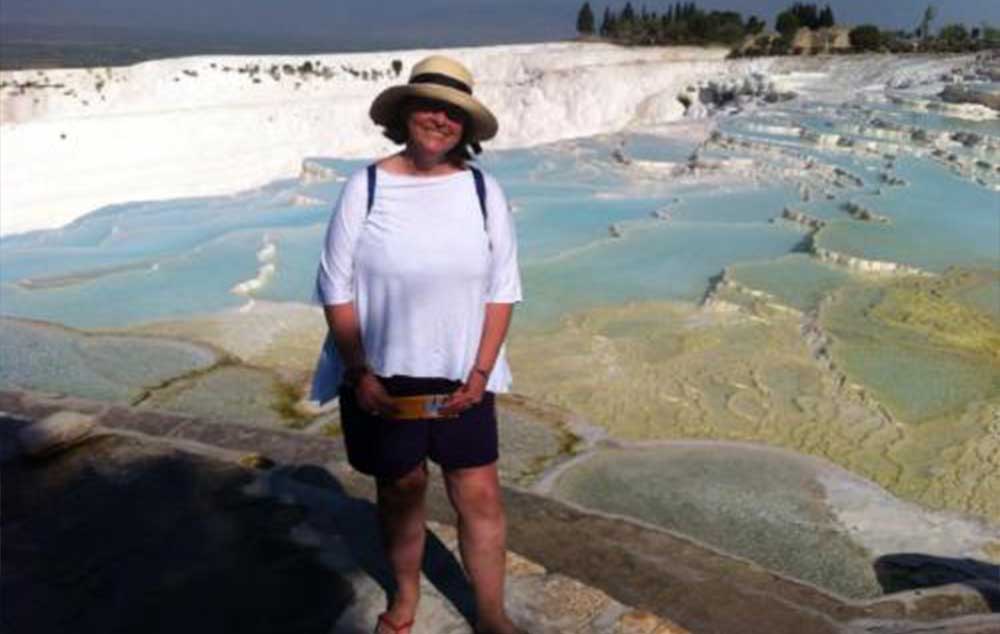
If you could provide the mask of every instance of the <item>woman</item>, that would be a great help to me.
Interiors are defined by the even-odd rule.
[[[385,89],[374,101],[369,114],[391,140],[406,147],[348,178],[329,226],[316,284],[331,332],[324,352],[330,367],[317,373],[317,393],[339,389],[342,424],[349,460],[355,468],[376,478],[378,514],[388,558],[398,586],[375,629],[378,634],[406,634],[411,629],[417,608],[424,541],[428,457],[441,466],[450,500],[457,511],[460,553],[476,595],[478,633],[517,632],[504,610],[505,522],[497,471],[497,434],[494,393],[509,390],[510,374],[502,347],[515,303],[521,299],[513,220],[498,183],[467,163],[482,142],[497,132],[496,118],[472,94],[472,76],[464,66],[443,56],[432,56],[415,65],[408,84]],[[413,403],[423,414],[412,415]]]

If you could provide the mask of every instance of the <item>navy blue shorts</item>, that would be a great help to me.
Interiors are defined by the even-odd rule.
[[[456,418],[409,420],[393,420],[366,413],[358,406],[353,387],[341,386],[339,394],[341,421],[349,463],[360,472],[383,479],[394,479],[406,474],[429,458],[446,470],[483,466],[495,462],[498,457],[498,436],[494,394],[487,391],[479,404],[463,412]],[[380,379],[390,395],[399,396],[452,393],[460,386],[460,382],[446,379],[394,376]]]

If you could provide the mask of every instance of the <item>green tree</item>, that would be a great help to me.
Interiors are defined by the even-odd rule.
[[[731,22],[727,22],[720,25],[714,32],[712,36],[712,41],[721,42],[729,45],[733,45],[739,43],[745,35],[744,26],[735,24]]]
[[[610,37],[613,33],[613,14],[609,8],[605,6],[601,24],[599,28],[599,34],[603,37]]]
[[[687,21],[689,33],[697,40],[702,41],[709,39],[711,25],[707,16],[699,11],[690,15]]]
[[[633,43],[635,35],[639,30],[636,15],[630,1],[618,15],[615,24],[615,31],[614,35],[615,39],[628,43]]]
[[[814,4],[794,3],[786,12],[794,15],[799,21],[799,26],[814,29],[820,27],[820,20],[818,7]]]
[[[983,43],[989,48],[1000,47],[1000,29],[997,28],[988,23],[984,22],[982,24],[982,36]]]
[[[773,39],[770,44],[769,50],[769,54],[774,55],[783,55],[788,53],[791,48],[791,38],[783,37]]]
[[[877,50],[881,44],[881,35],[877,26],[869,24],[865,24],[856,27],[849,32],[849,37],[852,48],[863,51]]]
[[[930,29],[930,25],[937,15],[937,11],[935,5],[928,5],[925,10],[921,21],[920,30],[921,38],[926,41],[929,37]]]
[[[798,16],[791,10],[786,10],[778,14],[775,25],[776,30],[786,39],[790,41],[797,30],[803,26]]]
[[[581,34],[594,34],[594,15],[588,1],[584,3],[578,13],[577,20],[577,31]]]
[[[831,27],[835,25],[834,15],[830,5],[826,5],[819,15],[818,22],[820,27]]]
[[[620,16],[620,22],[627,23],[631,23],[635,21],[635,13],[633,8],[630,2],[627,2],[625,7],[622,12]]]
[[[603,36],[616,41],[633,45],[642,45],[676,43],[715,43],[732,45],[740,43],[748,33],[758,34],[765,29],[765,23],[755,16],[745,23],[740,13],[733,11],[703,11],[693,2],[678,2],[667,6],[665,12],[650,11],[645,4],[640,6],[638,13],[631,2],[627,2],[622,10],[616,13],[611,7],[605,8],[598,32]]]
[[[946,41],[950,45],[958,45],[966,43],[969,39],[969,33],[965,26],[959,23],[943,26],[939,33],[939,38]]]

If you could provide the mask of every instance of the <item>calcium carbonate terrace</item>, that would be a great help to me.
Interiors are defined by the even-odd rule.
[[[506,479],[594,509],[664,526],[847,596],[878,594],[870,563],[878,556],[908,550],[994,561],[1000,541],[1000,371],[1000,270],[996,248],[1000,227],[1000,123],[979,107],[926,108],[945,74],[976,68],[971,57],[874,57],[725,60],[720,52],[559,44],[454,50],[482,80],[476,91],[496,110],[503,130],[482,161],[508,191],[518,230],[526,300],[518,309],[509,347],[517,392],[530,406],[566,408],[578,425],[557,425],[507,404],[506,415],[531,441],[511,437]],[[124,69],[4,73],[0,201],[1,383],[273,426],[336,430],[336,417],[301,400],[325,327],[310,297],[322,233],[345,176],[391,148],[366,119],[370,99],[426,51],[293,58],[194,58],[147,63]],[[679,501],[670,495],[679,477],[691,494]],[[886,508],[909,520],[905,529],[886,520]],[[816,552],[816,557],[783,557],[791,548]],[[27,81],[43,84],[13,95]]]

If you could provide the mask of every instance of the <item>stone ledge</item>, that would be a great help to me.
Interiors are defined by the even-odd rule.
[[[511,558],[511,577],[546,579],[557,589],[579,583],[622,607],[616,617],[622,627],[639,628],[651,618],[661,619],[663,625],[693,632],[711,632],[824,634],[855,631],[846,624],[863,619],[882,619],[932,624],[938,619],[991,611],[984,598],[972,588],[949,587],[897,593],[866,602],[845,600],[673,534],[620,519],[604,517],[513,487],[504,487],[511,549],[521,556]],[[103,427],[160,436],[169,443],[197,443],[215,451],[229,452],[232,461],[251,460],[251,464],[279,463],[276,473],[285,472],[301,483],[322,488],[324,479],[331,479],[349,495],[368,500],[375,498],[371,480],[355,473],[346,465],[341,441],[299,433],[203,421],[192,418],[33,393],[0,391],[0,410],[25,418],[39,418],[65,409],[88,413]],[[455,521],[443,487],[433,479],[428,499],[429,517],[441,527]],[[539,581],[538,595],[549,586]],[[314,482],[319,470],[326,475]]]

